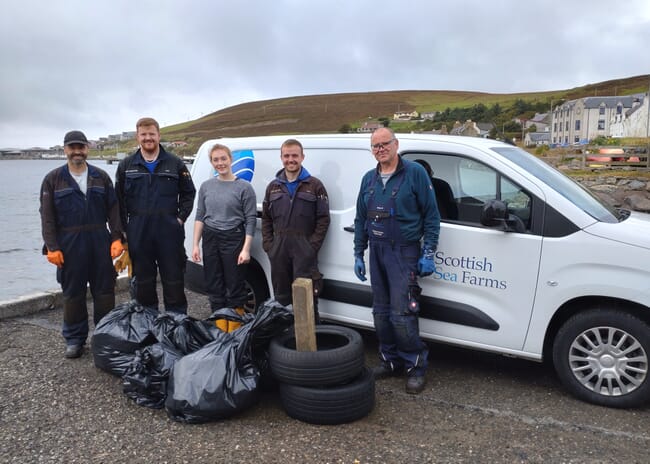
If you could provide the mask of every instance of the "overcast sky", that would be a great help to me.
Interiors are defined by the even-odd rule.
[[[2,0],[0,23],[0,147],[47,147],[61,143],[66,130],[81,129],[92,139],[132,129],[140,116],[153,116],[164,126],[185,121],[240,103],[289,96],[329,93],[398,90],[459,90],[507,93],[566,89],[602,81],[650,73],[650,1],[630,0],[621,3],[608,0],[548,0],[540,3],[517,0],[434,1],[430,0],[91,0]]]

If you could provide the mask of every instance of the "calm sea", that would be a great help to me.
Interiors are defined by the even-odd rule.
[[[55,267],[47,262],[46,258],[41,253],[43,242],[40,229],[39,198],[40,185],[47,172],[65,163],[65,160],[1,160],[0,165],[0,204],[3,210],[0,216],[0,301],[6,300],[44,290],[59,289],[56,279]],[[112,179],[118,164],[108,165],[105,161],[90,162],[109,173]]]

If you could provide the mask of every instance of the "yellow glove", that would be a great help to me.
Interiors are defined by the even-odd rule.
[[[225,332],[231,332],[240,328],[243,323],[236,321],[231,321],[224,318],[215,320],[216,327]],[[242,316],[245,314],[245,309],[238,307],[234,309],[238,314]]]
[[[242,324],[241,322],[233,321],[228,321],[228,330],[226,331],[230,332],[234,331],[240,328]],[[245,310],[240,307],[238,307],[234,310],[241,316],[245,315]]]
[[[132,277],[132,265],[130,257],[128,250],[128,246],[124,245],[124,251],[122,255],[115,261],[114,266],[117,273],[119,273],[128,268],[128,278]]]
[[[116,239],[111,243],[110,250],[111,255],[112,259],[118,258],[123,252],[125,248],[123,246],[120,239]]]
[[[55,251],[49,251],[48,249],[47,254],[47,259],[50,263],[55,265],[60,268],[63,266],[64,262],[64,257],[62,251],[59,250]]]

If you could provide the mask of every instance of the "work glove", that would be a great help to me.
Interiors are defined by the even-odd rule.
[[[63,266],[64,262],[64,257],[62,251],[58,250],[54,251],[49,251],[48,249],[47,254],[47,259],[50,263],[55,265],[60,268]]]
[[[435,249],[429,245],[425,245],[422,250],[422,254],[418,262],[418,275],[423,277],[428,276],[434,273],[435,271],[434,255]]]
[[[120,239],[115,239],[111,244],[110,248],[111,258],[113,259],[117,258],[123,253],[124,249],[124,248]]]
[[[357,278],[362,282],[368,280],[365,276],[366,273],[366,269],[362,254],[361,256],[357,255],[355,258],[354,271]]]
[[[124,269],[128,269],[128,277],[131,278],[132,276],[132,265],[130,257],[128,250],[128,247],[125,243],[124,247],[124,251],[122,255],[115,261],[114,266],[117,273],[121,273]]]
[[[232,332],[240,328],[242,324],[242,322],[229,320],[225,318],[220,319],[216,319],[215,322],[216,327],[225,332]],[[234,309],[237,314],[244,317],[245,312],[244,308],[236,307]]]

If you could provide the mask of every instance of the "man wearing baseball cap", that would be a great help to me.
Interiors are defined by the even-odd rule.
[[[86,304],[86,289],[89,284],[93,300],[94,324],[115,307],[115,282],[116,274],[112,260],[123,253],[122,241],[123,235],[117,199],[112,181],[106,172],[87,163],[88,149],[88,140],[83,132],[75,130],[67,133],[64,138],[64,152],[67,158],[66,164],[49,172],[43,180],[40,195],[40,210],[44,243],[43,251],[48,261],[57,267],[57,279],[62,289],[64,310],[62,334],[66,341],[65,358],[77,358],[81,356],[89,332],[88,315]]]

